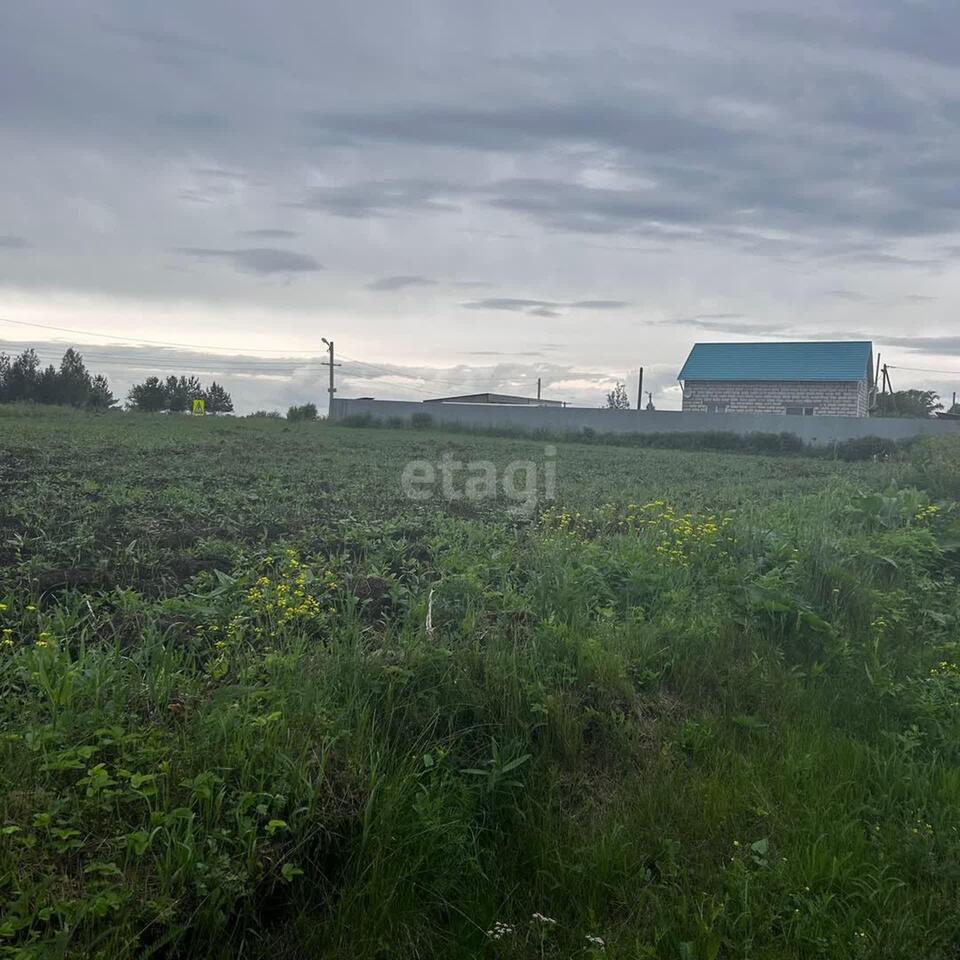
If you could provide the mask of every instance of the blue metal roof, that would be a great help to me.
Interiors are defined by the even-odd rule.
[[[761,381],[831,381],[872,380],[872,343],[868,341],[811,342],[758,342],[696,343],[677,378],[682,381],[706,380]]]

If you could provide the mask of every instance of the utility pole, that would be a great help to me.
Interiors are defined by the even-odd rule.
[[[639,370],[638,387],[638,396],[637,407],[638,413],[642,408],[643,386],[644,368],[641,366]]]
[[[880,400],[881,388],[880,381],[881,355],[878,350],[876,357],[876,365],[872,387],[872,406],[869,406],[869,399],[868,404],[869,410],[880,409]]]
[[[540,401],[541,399],[541,377],[538,377],[537,382],[537,400]]]
[[[890,408],[895,415],[897,411],[896,404],[893,394],[894,393],[888,370],[888,366],[885,362],[882,366],[881,370],[883,382],[883,396],[889,391],[890,395]]]
[[[321,338],[323,343],[327,345],[329,357],[328,361],[329,373],[329,381],[328,394],[329,398],[328,411],[328,419],[333,419],[333,410],[334,394],[336,393],[334,368],[341,365],[334,362],[334,342],[325,338]]]

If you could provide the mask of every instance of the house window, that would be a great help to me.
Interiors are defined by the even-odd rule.
[[[715,402],[711,401],[705,403],[705,409],[707,413],[726,413],[727,409],[727,402]]]
[[[785,409],[787,415],[804,416],[813,416],[816,409],[812,406],[787,405]]]

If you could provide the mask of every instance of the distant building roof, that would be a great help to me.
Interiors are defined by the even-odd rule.
[[[480,393],[474,394],[428,399],[424,403],[466,403],[489,404],[526,405],[533,406],[563,406],[561,401],[491,393]]]
[[[760,342],[696,343],[677,377],[682,381],[710,380],[745,381],[852,381],[865,379],[872,383],[872,343],[867,341]]]

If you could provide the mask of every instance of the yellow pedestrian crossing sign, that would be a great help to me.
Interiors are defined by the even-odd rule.
[[[193,416],[201,416],[205,415],[205,399],[194,399],[192,402],[192,412]]]

